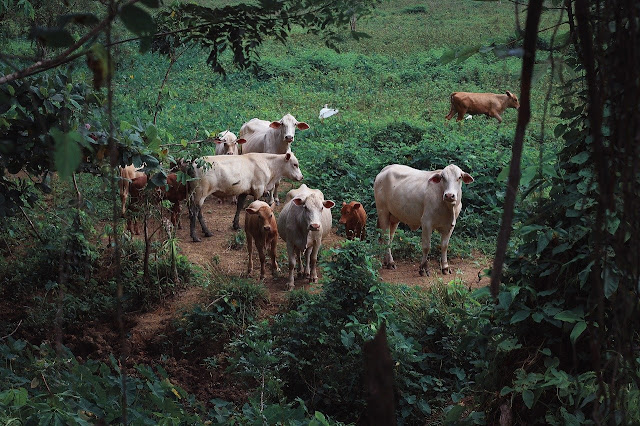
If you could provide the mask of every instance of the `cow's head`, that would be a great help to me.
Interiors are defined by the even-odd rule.
[[[440,172],[433,175],[428,181],[441,185],[443,192],[443,201],[450,203],[454,205],[461,201],[462,189],[462,184],[463,182],[468,184],[474,181],[473,177],[467,173],[461,170],[458,166],[451,164],[446,167]]]
[[[283,154],[285,162],[284,164],[283,175],[285,177],[297,181],[303,180],[303,176],[301,170],[300,172],[299,164],[298,160],[292,152],[288,152],[285,154]]]
[[[266,203],[261,201],[254,202],[245,209],[246,213],[252,215],[256,215],[258,221],[258,225],[266,232],[271,232],[272,228],[276,223],[274,219],[273,211],[271,207]]]
[[[308,124],[304,122],[298,122],[291,114],[287,114],[279,121],[274,121],[270,123],[270,127],[276,129],[281,129],[283,139],[286,143],[291,144],[294,140],[295,132],[296,128],[300,130],[305,130],[309,128]]]
[[[219,134],[214,138],[214,142],[220,147],[221,147],[221,151],[216,151],[223,155],[238,155],[238,144],[242,144],[247,141],[244,139],[238,139],[235,134],[227,130]]]
[[[517,96],[509,91],[505,91],[508,99],[508,105],[506,106],[514,108],[518,110],[520,105]]]
[[[341,212],[341,216],[338,222],[342,224],[347,224],[348,219],[355,216],[357,211],[362,208],[360,203],[353,201],[349,203],[343,202]]]
[[[330,200],[325,200],[316,193],[310,193],[297,196],[292,199],[292,203],[300,208],[300,211],[304,222],[307,226],[308,230],[313,231],[319,231],[321,227],[321,221],[323,209],[326,208],[330,209],[336,204]]]

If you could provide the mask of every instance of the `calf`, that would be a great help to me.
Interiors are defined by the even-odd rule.
[[[341,216],[338,223],[345,225],[345,231],[347,239],[365,239],[365,230],[367,215],[360,202],[353,201],[349,203],[344,202],[342,203]]]
[[[287,244],[287,249],[289,264],[288,289],[292,290],[294,286],[294,270],[298,259],[298,274],[300,275],[301,256],[304,251],[306,257],[305,274],[312,282],[318,281],[317,270],[317,255],[322,242],[322,238],[328,235],[331,229],[331,209],[335,204],[332,200],[325,200],[321,190],[309,189],[305,184],[298,189],[290,191],[287,197],[287,201],[278,218],[278,227],[280,236]]]
[[[129,195],[130,189],[130,183],[134,178],[139,177],[145,175],[144,173],[139,171],[142,168],[137,168],[133,165],[129,165],[123,168],[120,168],[120,179],[119,183],[121,202],[121,207],[122,217],[124,217],[126,213],[126,205],[127,199]]]
[[[451,108],[448,114],[445,118],[449,120],[457,113],[458,115],[456,119],[457,122],[463,120],[466,113],[474,115],[479,114],[483,114],[487,116],[496,118],[500,124],[502,120],[501,114],[508,108],[513,108],[518,109],[520,105],[517,96],[506,90],[506,94],[481,93],[459,92],[455,92],[450,95]]]
[[[378,214],[378,226],[385,232],[389,230],[389,245],[383,263],[387,268],[395,269],[395,264],[391,252],[391,243],[399,222],[406,223],[413,231],[422,226],[422,258],[419,271],[420,275],[428,275],[427,261],[431,245],[431,234],[434,229],[441,233],[441,268],[443,274],[452,273],[447,260],[448,244],[462,206],[462,183],[470,183],[475,180],[453,163],[442,170],[430,171],[420,171],[404,165],[393,164],[385,167],[376,177],[374,183],[374,192],[376,207]]]
[[[139,235],[138,221],[136,215],[138,214],[139,208],[144,202],[144,196],[143,192],[146,187],[148,180],[147,174],[143,174],[132,179],[129,186],[129,190],[131,198],[129,205],[129,214],[127,215],[127,228],[132,234]]]
[[[202,206],[206,198],[212,194],[219,198],[238,196],[238,200],[236,212],[233,222],[233,229],[239,229],[239,215],[248,194],[258,199],[267,188],[272,188],[275,182],[283,177],[298,181],[303,179],[298,160],[293,153],[280,154],[254,153],[236,156],[213,156],[203,157],[201,161],[207,162],[210,166],[206,170],[194,162],[193,167],[193,180],[189,182],[189,192],[191,197],[190,212],[190,233],[194,242],[200,241],[195,232],[195,221],[197,216],[204,233],[207,237],[212,235],[206,226],[202,214]]]
[[[245,229],[248,253],[248,265],[247,274],[250,275],[253,268],[252,253],[253,241],[255,241],[255,245],[259,255],[261,267],[260,272],[260,280],[263,280],[265,275],[265,247],[269,247],[272,264],[272,275],[280,271],[276,258],[276,248],[278,237],[278,229],[276,220],[272,209],[267,203],[258,200],[253,202],[245,209],[246,213],[245,218]]]
[[[296,129],[305,130],[309,128],[309,124],[302,122],[298,122],[291,114],[287,114],[278,121],[268,121],[255,118],[243,124],[238,135],[246,141],[242,147],[242,154],[259,152],[266,153],[283,154],[291,151],[291,144],[293,143]],[[276,181],[273,191],[272,198],[275,197],[276,204],[279,204],[278,191],[279,181]],[[266,188],[270,190],[273,188]]]

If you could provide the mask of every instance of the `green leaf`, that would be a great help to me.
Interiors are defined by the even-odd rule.
[[[533,405],[534,399],[534,394],[531,390],[527,389],[525,389],[522,393],[522,397],[524,402],[527,407],[527,408],[531,409]]]
[[[576,323],[570,335],[570,339],[573,345],[576,341],[579,336],[583,333],[587,326],[586,322],[582,321],[577,323]]]
[[[54,159],[55,167],[62,179],[69,177],[75,172],[81,161],[81,150],[78,143],[82,138],[78,131],[75,130],[67,133],[62,133],[58,128],[52,128],[50,134],[53,138],[55,142],[55,148]]]
[[[61,28],[49,28],[35,27],[30,34],[31,38],[39,40],[44,45],[54,48],[58,48],[69,47],[74,43],[74,39],[71,35],[69,31]]]
[[[448,411],[445,417],[444,422],[447,423],[452,423],[457,422],[460,418],[465,409],[466,408],[462,405],[455,405]]]
[[[547,231],[538,235],[537,248],[537,252],[538,254],[542,252],[548,245],[552,239],[553,234],[553,230],[547,230]]]
[[[511,325],[522,321],[529,317],[530,313],[530,310],[526,309],[528,310],[521,310],[516,312],[512,317],[510,321]]]
[[[120,17],[125,26],[132,32],[137,35],[150,35],[155,32],[156,26],[153,19],[146,11],[135,5],[125,5],[120,12]]]
[[[583,164],[589,159],[589,152],[587,151],[582,151],[570,159],[571,162],[578,165]]]
[[[555,315],[553,318],[561,321],[566,322],[572,323],[577,322],[583,320],[584,316],[584,314],[573,311],[565,310]]]
[[[140,4],[141,3],[148,7],[153,8],[157,8],[159,7],[161,3],[160,0],[140,0]]]

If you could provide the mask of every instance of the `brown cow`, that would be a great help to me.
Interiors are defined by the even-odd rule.
[[[248,253],[248,267],[247,274],[250,275],[253,269],[252,252],[253,241],[255,241],[255,245],[259,255],[261,267],[260,272],[260,280],[263,280],[265,275],[265,254],[264,250],[268,245],[272,263],[272,275],[280,271],[276,258],[276,248],[278,237],[278,229],[276,220],[272,209],[267,203],[258,200],[253,202],[245,209],[246,213],[245,218],[245,229]]]
[[[518,109],[520,105],[517,96],[506,90],[506,94],[481,93],[459,92],[452,93],[450,97],[451,108],[448,114],[445,118],[449,121],[457,112],[458,116],[456,122],[463,120],[465,114],[468,113],[473,115],[480,114],[496,118],[500,124],[502,120],[501,114],[508,108],[513,108]]]
[[[180,222],[181,207],[180,202],[187,199],[187,187],[177,180],[177,174],[172,173],[167,176],[167,185],[163,189],[162,198],[170,201],[173,205],[171,211],[171,222],[175,228],[181,229],[181,220]]]
[[[341,216],[338,222],[345,225],[345,231],[347,239],[353,239],[355,238],[364,239],[365,235],[365,228],[367,215],[360,202],[353,201],[349,203],[344,202],[342,203]]]
[[[146,187],[148,179],[147,174],[143,174],[131,180],[129,187],[130,198],[129,209],[129,213],[127,216],[127,228],[131,233],[140,234],[138,226],[138,222],[135,216],[137,214],[139,205],[143,203],[144,198],[143,192]]]

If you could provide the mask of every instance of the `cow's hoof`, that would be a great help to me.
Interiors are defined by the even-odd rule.
[[[213,233],[207,231],[207,232],[204,233],[204,236],[208,238],[208,237],[212,237],[213,235]]]
[[[294,284],[289,284],[287,290],[290,291],[294,290],[295,287]]]
[[[318,278],[316,277],[314,278],[310,278],[309,281],[311,283],[316,283],[318,282]]]
[[[192,236],[193,242],[201,242],[201,239],[198,237]]]
[[[443,268],[442,269],[442,273],[446,275],[447,274],[452,274],[452,272],[451,268],[447,267]]]
[[[429,271],[424,269],[420,269],[419,272],[420,276],[429,276]]]
[[[233,223],[232,228],[237,231],[237,230],[241,229],[240,228],[239,224],[235,223]]]
[[[392,263],[388,263],[384,266],[388,269],[392,269],[394,270],[396,269],[396,265],[395,262],[390,262]]]

